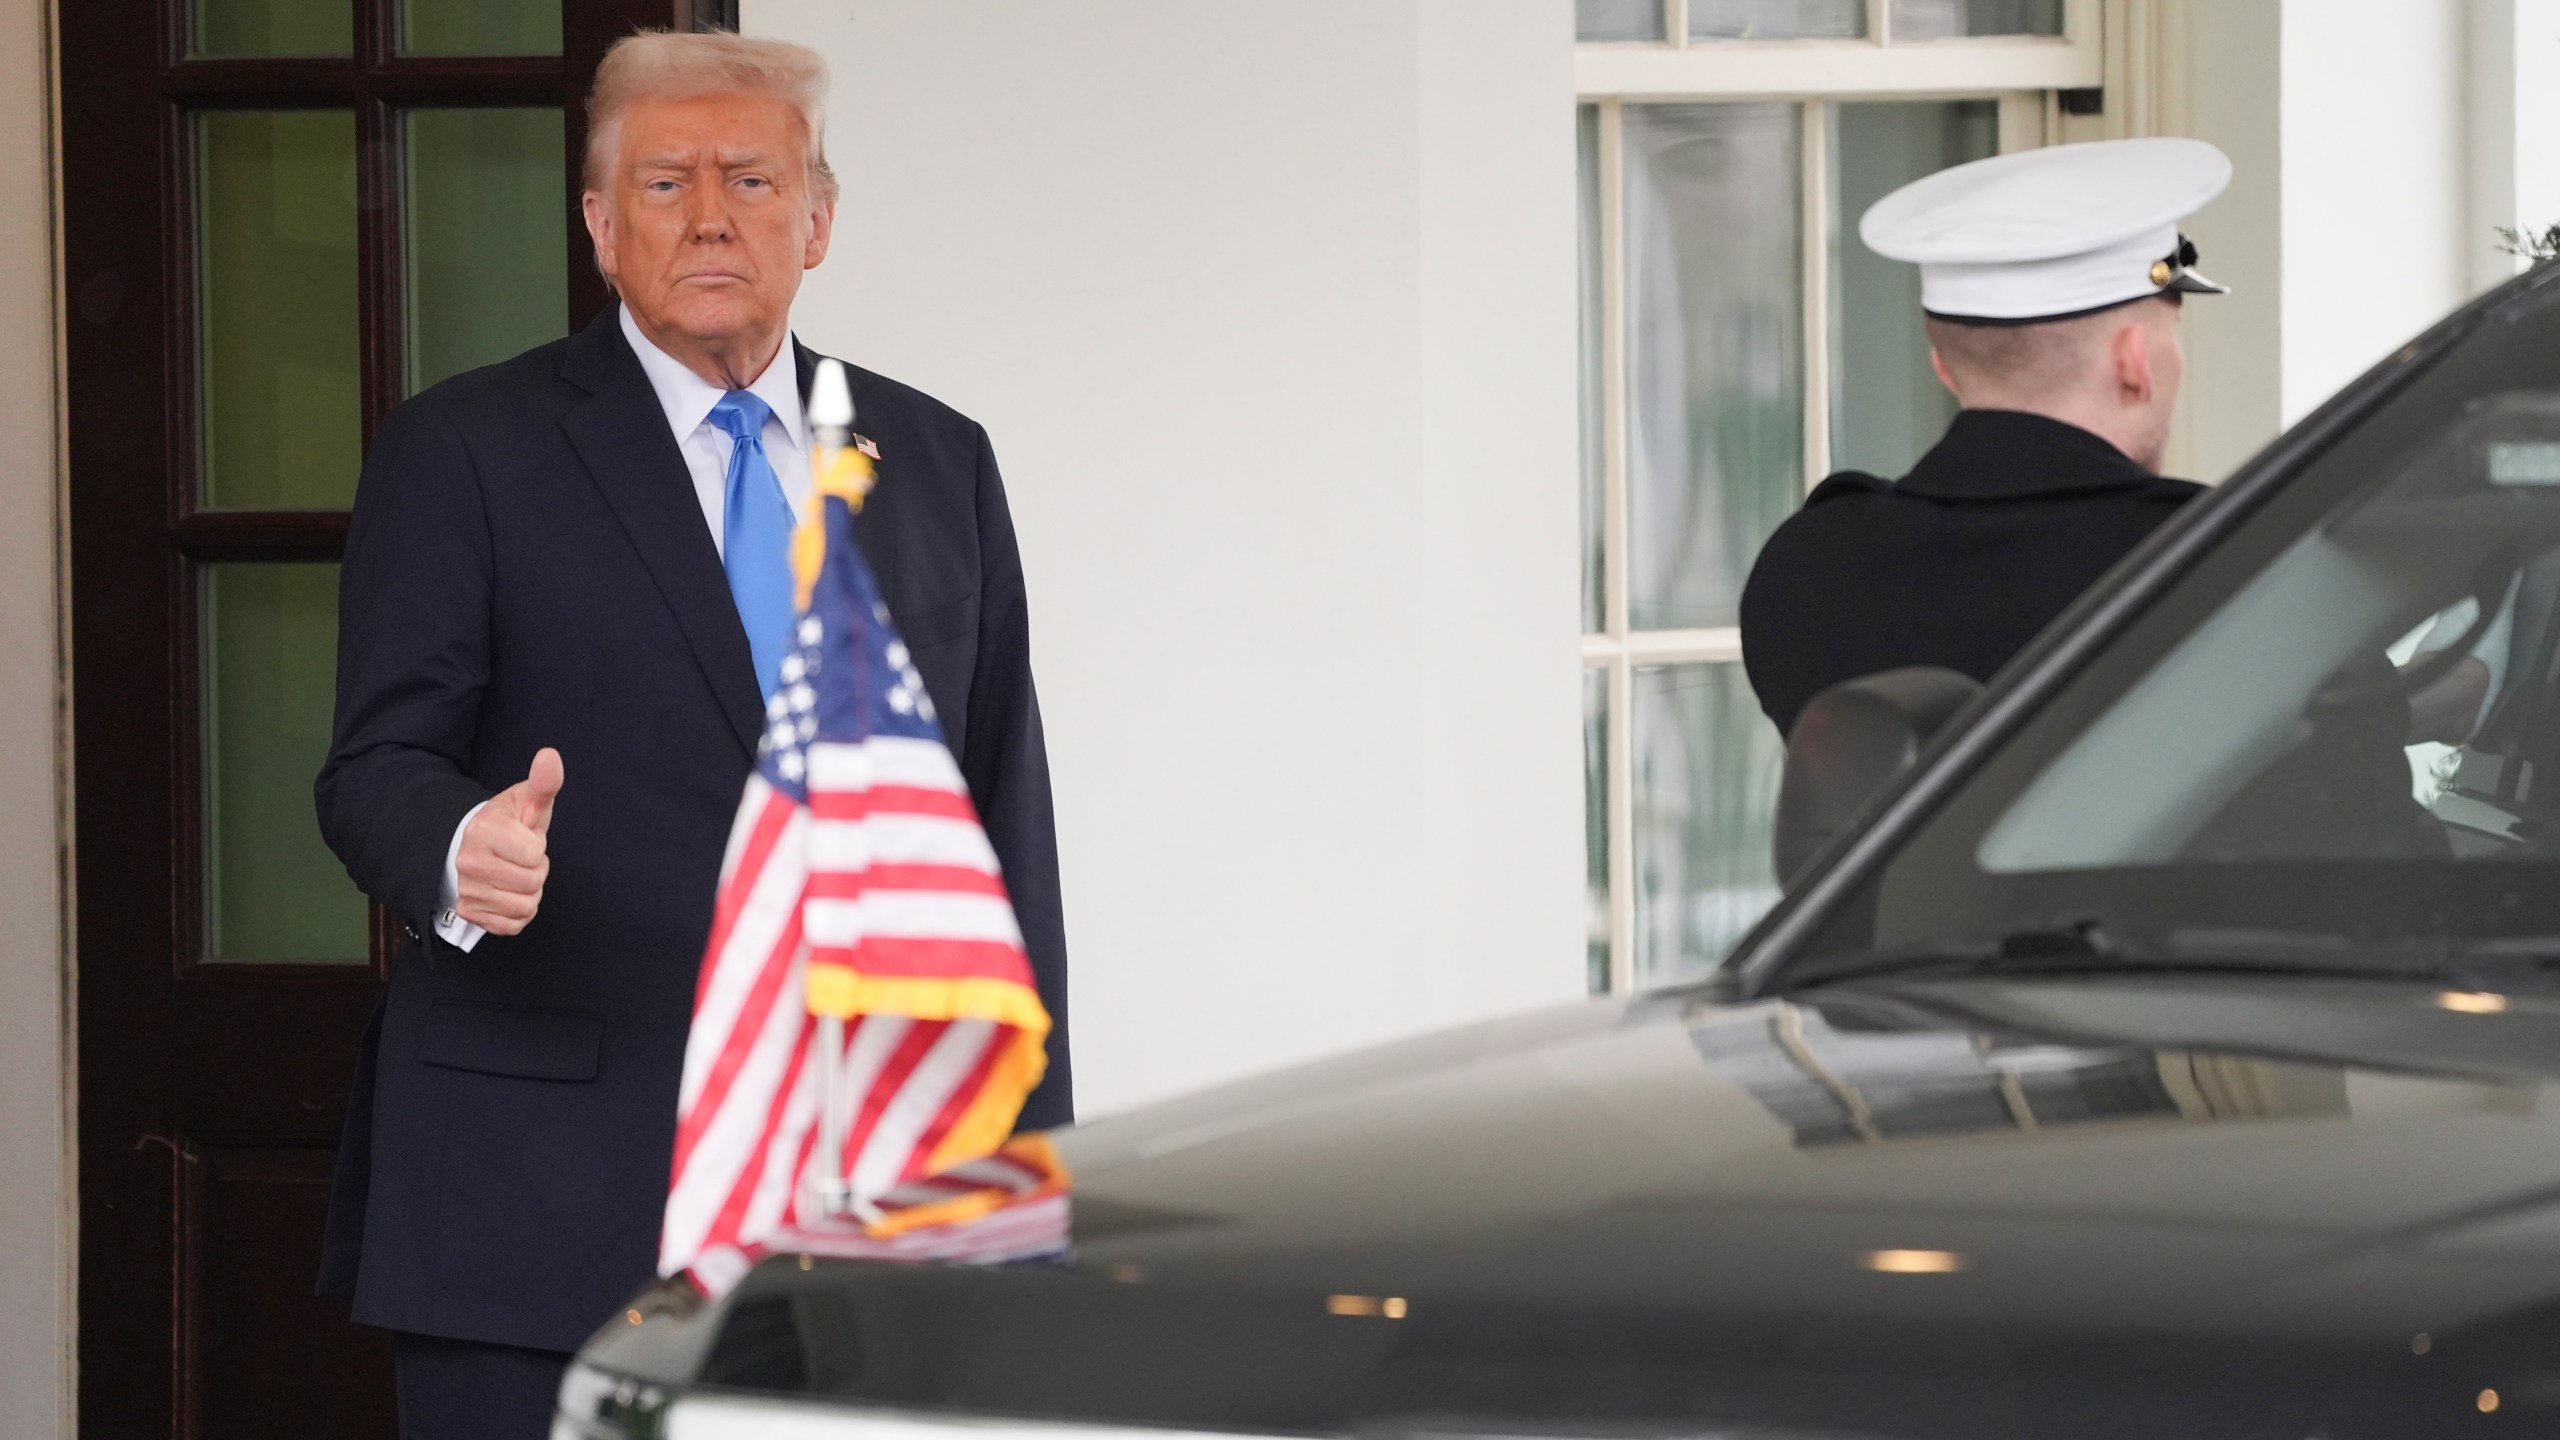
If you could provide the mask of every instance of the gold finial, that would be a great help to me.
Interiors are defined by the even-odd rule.
[[[806,610],[824,560],[826,540],[826,499],[831,496],[843,499],[852,512],[859,514],[877,473],[868,457],[852,445],[818,444],[813,462],[813,480],[808,509],[794,531],[791,542],[791,556],[795,582],[795,609]]]

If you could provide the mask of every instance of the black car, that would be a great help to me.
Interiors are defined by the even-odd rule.
[[[2133,555],[1983,695],[1946,675],[1887,675],[1825,696],[1796,732],[1781,847],[1791,893],[1706,983],[1447,1033],[1099,1122],[1055,1137],[1075,1180],[1067,1247],[1001,1267],[773,1258],[715,1303],[677,1282],[650,1291],[587,1348],[564,1386],[561,1437],[928,1437],[1012,1430],[1481,1437],[2112,1437],[2300,1440],[2560,1433],[2560,596],[2560,266],[2546,266],[2466,308],[2366,377]]]

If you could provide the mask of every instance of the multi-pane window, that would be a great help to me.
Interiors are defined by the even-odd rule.
[[[363,964],[369,957],[367,904],[318,835],[310,785],[328,745],[336,642],[336,556],[371,423],[414,390],[561,335],[568,325],[572,214],[560,0],[192,0],[172,81],[190,212],[194,463],[175,536],[193,577],[201,910],[198,958],[212,962]]]
[[[1777,897],[1768,844],[1782,739],[1758,708],[1741,667],[1737,600],[1758,547],[1822,476],[1842,467],[1898,476],[1937,438],[1954,407],[1930,370],[1914,270],[1873,256],[1855,237],[1858,215],[1898,185],[1950,165],[2044,142],[2054,93],[2097,81],[2097,12],[2092,0],[1579,0],[1584,585],[1589,975],[1594,991],[1642,988],[1696,974],[1722,955]]]

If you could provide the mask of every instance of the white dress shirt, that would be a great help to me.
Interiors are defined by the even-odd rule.
[[[617,311],[621,329],[653,388],[687,468],[714,546],[725,556],[726,479],[734,443],[727,432],[709,421],[711,409],[727,393],[654,345],[639,328],[626,307]],[[812,482],[803,406],[798,384],[794,337],[787,334],[773,361],[747,388],[773,412],[763,428],[762,444],[796,523],[805,511]],[[458,856],[464,833],[485,803],[470,810],[457,825],[448,848],[435,924],[436,934],[458,948],[470,951],[486,931],[457,914]]]

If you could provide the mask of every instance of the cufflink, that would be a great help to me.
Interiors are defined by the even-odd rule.
[[[437,922],[439,927],[450,927],[459,919],[456,909],[448,907],[440,915]]]

